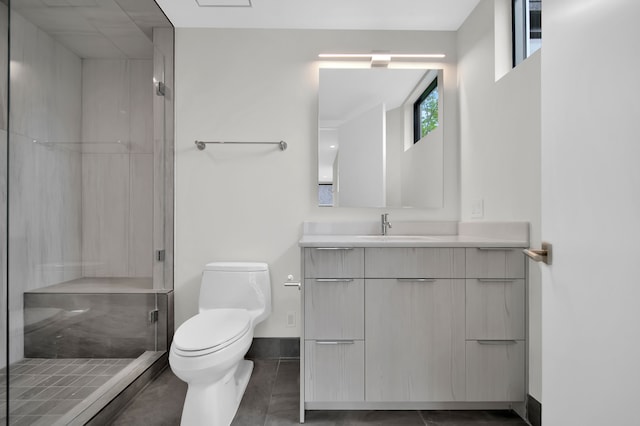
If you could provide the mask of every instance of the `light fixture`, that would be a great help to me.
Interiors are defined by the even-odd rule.
[[[199,7],[252,7],[251,0],[195,0]]]
[[[394,59],[408,60],[431,59],[441,59],[447,56],[444,54],[429,54],[407,53],[374,52],[373,52],[369,53],[322,53],[318,55],[319,58],[324,59],[336,59],[357,60],[366,59],[370,60],[372,67],[386,67]]]

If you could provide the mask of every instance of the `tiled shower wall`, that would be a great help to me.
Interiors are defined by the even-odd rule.
[[[82,62],[77,56],[16,13],[12,13],[11,62],[11,74],[9,175],[10,254],[10,335],[11,361],[20,360],[23,354],[23,291],[81,277],[81,185],[82,169],[79,145],[81,134],[81,94]]]
[[[153,256],[152,247],[153,227],[153,60],[112,60],[84,59],[82,69],[83,90],[82,95],[82,245],[83,277],[152,277]]]
[[[9,212],[10,216],[10,331],[11,362],[23,358],[23,292],[86,276],[119,276],[148,277],[152,276],[153,170],[153,59],[131,60],[112,60],[82,59],[16,13],[12,13],[11,61],[10,170]],[[6,129],[6,108],[0,116],[1,128]],[[7,93],[5,80],[1,78],[0,91]],[[1,13],[7,14],[6,6],[0,2]],[[5,255],[0,252],[0,263]]]

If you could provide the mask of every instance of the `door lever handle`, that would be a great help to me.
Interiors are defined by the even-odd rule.
[[[537,262],[542,262],[548,265],[552,265],[552,244],[546,242],[542,242],[542,249],[523,249],[524,254],[533,260]]]

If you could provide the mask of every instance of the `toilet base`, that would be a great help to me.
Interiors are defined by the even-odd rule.
[[[181,426],[229,426],[235,415],[250,378],[254,365],[252,361],[243,360],[219,381],[212,384],[193,383],[189,384],[181,418]]]

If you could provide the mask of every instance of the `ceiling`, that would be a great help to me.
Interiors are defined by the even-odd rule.
[[[295,29],[346,29],[369,30],[421,30],[456,31],[481,0],[156,0],[176,27],[229,28],[272,28]],[[244,3],[252,6],[240,6]],[[208,7],[204,4],[216,4]]]
[[[153,58],[152,27],[171,27],[170,23],[153,0],[11,0],[11,8],[28,21],[35,25],[82,58],[139,58]]]

